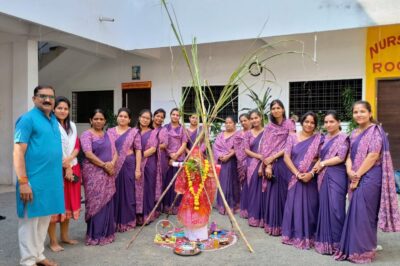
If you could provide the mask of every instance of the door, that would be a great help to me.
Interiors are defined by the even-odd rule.
[[[382,125],[384,129],[388,135],[391,153],[395,170],[400,170],[400,132],[399,128],[400,108],[400,79],[395,80],[382,80],[378,81],[378,103],[377,108],[378,120]]]
[[[135,89],[123,90],[122,97],[123,97],[122,102],[122,106],[130,109],[132,114],[132,126],[136,125],[137,120],[139,115],[139,112],[143,109],[150,109],[151,105],[151,92],[150,88],[145,88],[147,89]]]

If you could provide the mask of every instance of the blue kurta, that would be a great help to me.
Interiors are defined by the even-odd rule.
[[[57,214],[65,212],[62,167],[62,153],[61,136],[59,130],[58,122],[54,114],[51,114],[50,119],[39,109],[35,107],[30,111],[21,116],[16,123],[14,139],[14,143],[23,143],[27,144],[27,149],[25,155],[26,172],[33,192],[33,201],[26,204],[26,212],[28,218]],[[24,204],[21,200],[19,194],[19,186],[17,182],[16,199],[17,197],[17,213],[20,218],[24,218]]]

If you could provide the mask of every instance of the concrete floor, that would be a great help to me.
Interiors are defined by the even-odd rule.
[[[65,246],[65,251],[58,253],[53,253],[46,247],[45,256],[58,261],[62,265],[182,265],[300,265],[352,265],[348,262],[336,262],[332,257],[319,255],[313,250],[300,250],[280,243],[280,238],[267,236],[261,229],[248,227],[246,220],[237,217],[239,224],[255,250],[253,254],[249,253],[241,239],[235,245],[223,250],[212,252],[205,252],[195,257],[181,257],[173,254],[170,249],[162,248],[152,243],[155,233],[155,223],[146,227],[131,248],[126,251],[125,246],[134,232],[118,234],[114,243],[104,246],[84,246],[84,239],[86,227],[81,213],[81,218],[76,222],[71,222],[70,235],[81,242],[76,246]],[[0,196],[0,214],[5,215],[8,219],[0,221],[0,265],[17,265],[19,260],[19,253],[17,241],[17,221],[15,210],[15,192],[2,192]],[[387,234],[379,233],[378,240],[384,249],[379,252],[376,260],[372,265],[400,265],[400,234]],[[227,216],[222,216],[214,211],[211,219],[226,228],[231,228]],[[175,222],[174,216],[170,219]]]

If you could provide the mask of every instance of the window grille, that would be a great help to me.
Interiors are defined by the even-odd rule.
[[[361,100],[362,94],[362,79],[347,79],[345,80],[334,80],[312,81],[298,81],[289,83],[289,107],[290,114],[298,116],[299,118],[308,111],[313,111],[316,113],[324,113],[329,110],[336,110],[340,118],[344,121],[345,115],[345,108],[343,104],[343,93],[346,88],[353,89],[354,101]]]
[[[238,114],[238,86],[235,86],[235,90],[230,100],[228,105],[227,105],[219,112],[217,121],[222,121],[228,116],[232,116],[237,122]],[[195,112],[195,95],[194,91],[192,87],[182,87],[182,94],[187,93],[187,96],[184,105],[183,109],[184,115],[184,121],[189,123],[189,117],[191,113]],[[214,105],[213,98],[216,103],[219,99],[224,86],[210,86],[208,87],[202,87],[202,89],[205,93],[207,100],[205,100],[205,105],[208,110],[210,104]]]
[[[89,119],[94,109],[99,108],[105,111],[106,115],[110,113],[113,114],[114,107],[113,91],[111,90],[109,91],[86,91],[72,92],[72,120],[78,123],[89,123]]]

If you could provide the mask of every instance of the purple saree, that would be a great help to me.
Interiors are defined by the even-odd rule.
[[[238,177],[240,181],[241,186],[242,186],[244,181],[246,178],[246,170],[247,156],[244,149],[245,145],[245,137],[246,132],[242,131],[239,131],[236,135],[236,136],[234,140],[234,146],[235,154],[237,159],[237,163]]]
[[[246,179],[243,185],[240,197],[240,214],[242,218],[247,218],[250,226],[259,227],[263,227],[262,198],[262,178],[258,174],[258,170],[260,166],[261,161],[255,158],[248,156],[247,159],[247,164]],[[245,148],[251,150],[252,152],[259,153],[261,152],[261,147],[263,132],[259,133],[257,136],[253,136],[252,132],[249,129],[245,136]]]
[[[116,228],[116,231],[123,232],[133,229],[136,225],[136,213],[135,184],[135,177],[136,161],[135,150],[141,150],[140,136],[136,128],[131,128],[121,135],[117,133],[116,128],[112,128],[107,131],[111,141],[116,144],[115,145],[118,155],[118,159],[115,167],[117,177],[115,181],[116,183],[116,192],[114,196],[114,212]]]
[[[345,211],[347,188],[348,183],[345,164],[343,163],[336,165],[324,167],[318,175],[319,203],[319,209],[317,225],[315,237],[315,249],[318,253],[331,255],[337,250],[342,232],[345,216]],[[319,155],[321,162],[338,156],[340,159],[345,160],[348,152],[349,146],[348,136],[344,133],[340,133],[332,138],[325,136],[323,145]]]
[[[82,171],[85,196],[85,210],[86,208],[85,219],[87,224],[86,245],[105,245],[114,241],[115,237],[114,210],[113,196],[115,192],[115,176],[110,176],[101,168],[91,163],[88,159],[84,159],[82,167]],[[102,137],[93,134],[89,129],[82,133],[80,140],[81,140],[82,152],[86,152],[90,151],[100,159],[105,162],[111,161],[113,156],[114,149],[108,135],[106,134]]]
[[[275,236],[281,235],[281,230],[284,208],[286,200],[288,182],[287,178],[288,174],[288,170],[283,160],[283,156],[273,163],[273,177],[270,179],[263,179],[263,197],[264,229],[267,234]],[[293,121],[289,119],[285,119],[280,126],[270,122],[266,127],[264,131],[262,147],[262,154],[264,158],[275,155],[284,149],[284,146],[288,137],[289,133],[295,131],[295,125]]]
[[[213,146],[214,160],[220,164],[221,168],[219,176],[219,180],[224,194],[227,202],[233,213],[237,213],[239,211],[240,199],[240,185],[237,168],[237,158],[233,155],[227,162],[222,162],[217,159],[220,157],[229,154],[234,147],[234,142],[236,137],[236,133],[231,136],[227,138],[224,137],[224,132],[221,132],[216,138]],[[220,214],[226,214],[225,206],[224,205],[220,194],[218,192],[217,199],[217,207]]]
[[[318,195],[317,182],[316,177],[305,183],[297,179],[295,175],[288,171],[290,177],[288,187],[287,197],[285,205],[282,226],[282,243],[291,245],[301,249],[310,249],[313,245],[318,213]],[[313,162],[318,155],[322,137],[318,132],[316,134],[300,142],[298,140],[297,134],[290,134],[285,147],[285,154],[289,155],[293,163],[301,174],[310,171],[313,166]]]
[[[142,175],[141,179],[136,181],[136,212],[138,215],[138,223],[142,225],[145,220],[147,220],[148,216],[154,207],[161,194],[161,190],[162,182],[157,160],[157,153],[145,158],[142,152]],[[144,152],[152,147],[157,148],[158,146],[158,130],[150,130],[144,133],[141,133],[141,141],[142,151]],[[150,223],[159,215],[156,213],[150,219]]]
[[[164,143],[167,144],[166,153],[168,157],[166,159],[168,164],[168,160],[170,159],[169,154],[177,152],[183,143],[187,143],[187,136],[184,131],[184,128],[180,125],[174,129],[171,124],[166,124],[160,132],[160,143]],[[176,193],[173,185],[168,191],[163,199],[163,212],[168,213],[171,207],[176,196]],[[168,168],[163,176],[163,191],[165,190],[178,170],[178,168],[174,167],[168,165]],[[178,210],[178,206],[180,205],[181,197],[179,196],[175,203],[173,207],[172,213],[176,214]],[[179,161],[183,161],[185,157],[185,152],[176,160]]]
[[[188,128],[184,129],[186,130],[187,140],[187,149],[190,150],[195,142],[198,136],[202,129],[202,127],[198,127],[197,129],[192,131]]]
[[[335,254],[335,260],[348,260],[355,263],[369,263],[375,258],[375,249],[377,245],[377,226],[385,232],[396,232],[400,231],[400,218],[398,208],[397,196],[395,191],[394,174],[392,162],[389,150],[389,145],[386,134],[380,126],[374,125],[357,135],[354,130],[350,138],[350,155],[353,172],[358,170],[369,153],[380,153],[380,158],[371,169],[370,169],[362,176],[358,186],[352,193],[340,241],[339,249]]]
[[[161,149],[159,144],[157,148],[157,167],[162,179],[165,175],[168,169],[168,155],[166,149]],[[153,130],[157,132],[158,143],[161,144],[168,144],[168,134],[167,130],[163,127],[160,127]]]

